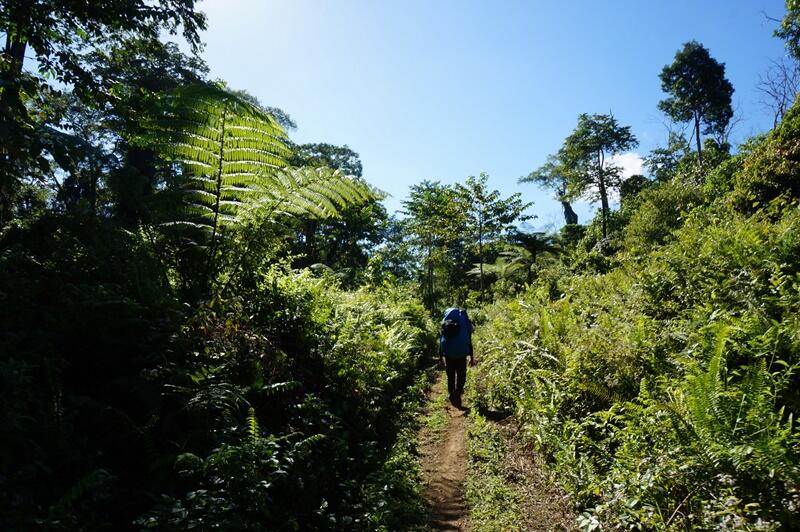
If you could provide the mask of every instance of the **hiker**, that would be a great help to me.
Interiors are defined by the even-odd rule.
[[[439,348],[440,365],[444,362],[446,369],[449,398],[454,407],[460,405],[465,383],[467,367],[467,356],[470,356],[470,365],[475,365],[472,341],[472,333],[474,329],[466,310],[454,307],[446,310],[442,321]]]

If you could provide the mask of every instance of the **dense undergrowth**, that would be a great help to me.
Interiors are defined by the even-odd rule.
[[[708,171],[679,172],[668,181],[650,185],[616,212],[608,240],[599,241],[592,226],[569,260],[542,269],[536,282],[517,296],[489,305],[478,319],[478,342],[485,356],[477,379],[479,408],[516,414],[530,439],[545,455],[582,514],[578,523],[585,529],[609,528],[660,529],[671,528],[752,530],[793,529],[800,525],[800,432],[795,421],[800,410],[800,216],[797,162],[800,158],[800,109],[795,105],[775,131],[743,147],[742,152]]]
[[[419,519],[421,502],[414,464],[412,419],[423,396],[420,368],[423,356],[433,349],[428,313],[405,290],[384,286],[344,292],[333,279],[275,266],[250,273],[231,297],[217,297],[193,307],[180,303],[141,236],[92,220],[52,215],[5,233],[0,260],[0,340],[7,355],[0,365],[2,447],[0,520],[12,529],[89,529],[112,528],[278,530],[391,530]]]

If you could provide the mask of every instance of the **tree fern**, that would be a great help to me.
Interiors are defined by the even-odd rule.
[[[146,129],[149,133],[142,141],[155,148],[165,158],[178,166],[180,175],[177,184],[164,193],[177,194],[179,208],[169,214],[163,226],[185,227],[205,235],[199,242],[195,236],[183,240],[206,251],[205,279],[210,280],[216,272],[220,245],[231,230],[242,225],[245,220],[256,222],[254,230],[257,236],[264,223],[285,215],[313,218],[326,218],[337,215],[340,208],[379,196],[365,182],[326,168],[286,168],[286,160],[289,156],[288,140],[283,129],[268,112],[238,95],[216,85],[198,84],[160,95],[156,106],[159,111]],[[244,253],[248,251],[252,236],[247,238]]]
[[[205,261],[205,279],[210,278],[214,270],[220,240],[227,230],[239,222],[239,208],[246,199],[256,194],[256,188],[263,179],[285,165],[289,152],[285,133],[278,123],[265,111],[224,88],[210,84],[196,84],[160,94],[157,98],[155,116],[146,124],[144,142],[178,167],[178,180],[164,192],[169,195],[177,195],[176,209],[167,212],[162,227],[177,226],[200,231],[202,237],[181,235],[190,246],[199,246],[206,250]]]
[[[171,223],[192,225],[209,233],[212,240],[229,226],[238,222],[238,208],[246,198],[252,196],[265,178],[286,165],[286,158],[290,155],[285,133],[281,127],[268,113],[233,93],[214,85],[200,84],[186,87],[161,95],[159,101],[160,113],[150,126],[151,141],[161,154],[181,166],[180,193],[183,201],[181,217]]]

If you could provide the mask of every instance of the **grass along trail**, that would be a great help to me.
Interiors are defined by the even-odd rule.
[[[567,495],[556,484],[543,464],[539,463],[538,456],[523,440],[512,417],[499,422],[487,419],[475,411],[469,417],[467,427],[467,475],[465,485],[465,498],[469,511],[471,530],[475,532],[520,531],[568,531],[577,530],[576,519]]]

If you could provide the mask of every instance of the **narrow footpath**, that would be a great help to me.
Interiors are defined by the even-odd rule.
[[[464,485],[467,464],[466,449],[466,417],[469,411],[464,407],[456,408],[447,401],[445,373],[440,371],[430,393],[426,415],[426,421],[420,436],[423,478],[425,482],[425,496],[429,506],[429,526],[432,530],[453,531],[468,531],[468,512],[464,499]]]
[[[463,407],[454,407],[447,399],[445,372],[438,372],[423,412],[424,420],[419,435],[422,475],[425,485],[424,494],[428,507],[427,529],[445,531],[571,531],[576,530],[576,519],[567,496],[548,474],[534,451],[518,437],[519,428],[511,417],[497,423],[471,411],[468,400]]]

